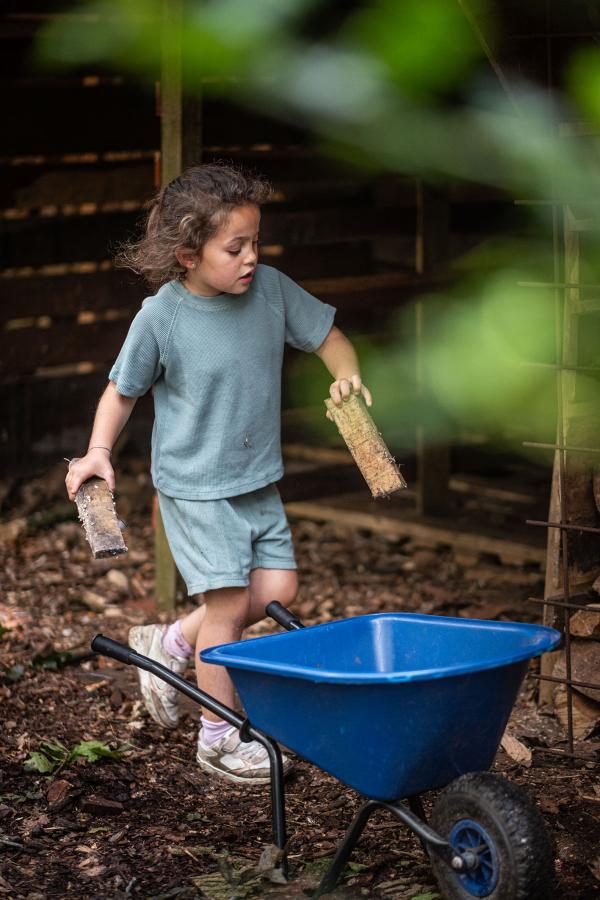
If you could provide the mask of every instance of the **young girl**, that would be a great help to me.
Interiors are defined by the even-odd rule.
[[[271,193],[265,181],[221,163],[190,168],[160,191],[152,205],[143,238],[126,246],[119,261],[144,276],[156,293],[142,303],[109,376],[109,383],[99,402],[87,454],[71,463],[65,483],[72,500],[82,482],[95,475],[105,479],[113,492],[116,480],[110,460],[112,448],[139,398],[153,388],[155,417],[152,440],[152,474],[170,547],[190,595],[203,594],[204,604],[168,627],[154,624],[130,629],[130,647],[181,673],[194,655],[199,687],[230,707],[234,704],[234,688],[224,668],[203,664],[199,654],[205,647],[240,640],[244,628],[264,617],[265,606],[275,598],[285,605],[293,603],[298,585],[291,535],[276,484],[283,474],[280,444],[281,365],[285,343],[320,357],[334,379],[329,395],[338,406],[353,393],[361,393],[371,406],[370,393],[362,383],[354,347],[333,324],[335,312],[276,269],[257,263],[260,209]],[[270,766],[264,748],[256,742],[241,742],[238,730],[203,709],[196,760],[208,772],[238,783],[268,783]],[[167,728],[178,723],[177,691],[148,673],[138,670],[144,703],[153,719]]]

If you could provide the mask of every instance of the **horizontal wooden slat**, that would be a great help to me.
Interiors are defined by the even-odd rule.
[[[99,397],[108,382],[103,373],[31,381],[17,385],[0,385],[0,407],[3,411],[3,427],[0,431],[0,464],[3,470],[19,471],[43,463],[56,463],[66,457],[82,454],[86,447]],[[137,440],[139,448],[148,448],[153,413],[151,395],[147,396],[138,401],[127,428],[127,435]]]
[[[48,316],[52,318],[74,316],[83,311],[100,312],[110,309],[130,309],[133,313],[140,305],[143,298],[151,293],[140,278],[127,270],[111,270],[82,274],[73,274],[45,277],[41,276],[0,279],[0,316],[2,321],[18,318]]]
[[[37,210],[43,207],[73,205],[78,206],[85,203],[105,204],[133,200],[142,203],[154,194],[154,165],[152,159],[119,163],[107,162],[90,165],[39,166],[29,165],[0,165],[0,209],[24,209]]]
[[[399,210],[392,208],[375,208],[371,207],[357,208],[348,207],[344,209],[321,209],[316,212],[308,211],[300,211],[288,212],[271,209],[265,210],[261,226],[261,240],[266,243],[279,243],[285,245],[327,244],[343,240],[355,241],[379,235],[400,234],[410,234],[414,233],[415,213],[413,209]]]
[[[48,328],[29,328],[0,332],[0,378],[5,379],[9,378],[15,379],[21,375],[34,373],[37,369],[83,362],[104,363],[115,359],[128,329],[129,318],[115,321],[101,322],[78,326],[74,323],[53,325]]]
[[[74,322],[56,322],[45,328],[23,328],[0,332],[0,378],[16,380],[40,369],[83,362],[106,364],[107,370],[117,354],[135,310],[131,309],[130,314],[123,319],[78,325]],[[382,326],[378,314],[398,307],[417,291],[428,289],[442,280],[407,274],[389,274],[331,279],[309,280],[302,282],[306,289],[338,308],[338,321],[345,325],[354,323],[369,324],[369,330]],[[77,290],[75,281],[72,287]]]
[[[75,216],[46,218],[42,217],[4,222],[0,226],[0,255],[6,267],[38,266],[71,262],[104,260],[112,256],[112,251],[119,243],[132,235],[141,216],[141,211],[130,213],[106,213],[87,216]]]
[[[21,318],[47,316],[53,318],[75,316],[82,311],[101,312],[111,309],[124,309],[137,310],[143,298],[152,293],[143,280],[127,270],[110,270],[50,276],[17,277],[0,279],[0,321]],[[275,255],[261,254],[260,262],[278,268],[296,280],[366,275],[372,273],[372,248],[368,240],[349,243],[332,244],[318,251],[311,247],[290,247]],[[407,241],[407,258],[413,242]]]
[[[258,143],[266,148],[261,150],[250,146],[239,147],[239,139],[237,148],[224,146],[220,149],[212,149],[210,142],[204,135],[203,163],[210,163],[222,160],[263,175],[274,182],[335,181],[340,178],[362,178],[361,171],[343,162],[315,155],[313,150],[299,146],[269,145],[265,140]]]
[[[152,93],[129,85],[92,87],[53,85],[44,87],[37,85],[16,87],[3,93],[3,120],[13,125],[4,129],[1,155],[114,151],[132,149],[154,149],[159,147],[159,121],[155,113],[155,101]]]
[[[42,207],[89,204],[101,205],[132,201],[142,204],[154,195],[154,162],[149,159],[122,163],[99,162],[92,165],[39,166],[29,165],[0,165],[0,209],[14,209],[34,212]],[[307,208],[328,202],[334,206],[338,197],[352,198],[356,203],[369,201],[372,193],[372,180],[365,177],[343,175],[339,173],[330,177],[316,171],[311,179],[309,171],[305,171],[302,181],[294,181],[290,174],[271,181],[275,190],[274,203],[293,202]]]
[[[103,161],[97,159],[97,154],[91,154],[90,159],[73,162],[42,161],[36,164],[0,165],[0,208],[36,208],[42,205],[92,202],[101,203],[135,199],[143,201],[153,194],[154,163],[151,158],[127,161]],[[307,151],[274,148],[262,151],[241,150],[236,152],[203,151],[203,163],[222,161],[262,175],[270,180],[276,190],[294,199],[302,199],[305,206],[313,199],[347,193],[370,191],[374,198],[387,201],[381,205],[412,206],[416,200],[414,179],[389,176],[381,179],[337,162],[312,155]],[[512,200],[496,190],[486,186],[460,183],[452,186],[450,193],[451,208],[467,204],[472,215],[485,219],[489,211],[492,215],[513,206]]]
[[[134,233],[142,215],[139,211],[135,213],[106,213],[89,216],[75,216],[5,221],[1,229],[0,255],[6,268],[103,259],[110,258],[113,248]],[[261,225],[261,241],[268,244],[298,245],[338,243],[342,241],[358,241],[378,235],[397,234],[411,234],[414,230],[414,210],[379,209],[365,206],[356,208],[323,209],[316,211],[287,211],[274,207],[265,207]]]
[[[38,84],[23,84],[19,82],[5,92],[3,112],[7,122],[18,123],[18,127],[6,128],[3,138],[2,155],[37,153],[41,154],[134,149],[159,149],[159,122],[155,112],[155,100],[152,92],[129,84],[88,86],[59,83]],[[300,129],[270,117],[259,115],[221,100],[207,99],[203,105],[203,140],[206,145],[251,145],[259,142],[281,145],[306,143],[306,133]]]
[[[370,274],[374,271],[372,243],[366,240],[361,241],[332,243],[320,248],[309,246],[284,247],[282,252],[274,256],[261,253],[259,261],[279,269],[297,281],[314,278],[338,277],[346,275],[352,276]]]
[[[324,301],[332,305],[337,309],[336,324],[344,330],[356,331],[373,334],[384,331],[390,316],[414,296],[425,291],[430,291],[447,283],[447,277],[438,275],[417,275],[409,271],[404,272],[379,274],[352,278],[318,279],[302,281],[303,287]]]

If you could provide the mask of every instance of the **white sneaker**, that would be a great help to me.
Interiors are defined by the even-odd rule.
[[[245,742],[241,741],[238,730],[233,725],[211,746],[205,744],[202,739],[202,727],[198,737],[197,761],[201,768],[211,774],[234,783],[257,784],[266,784],[270,782],[270,763],[266,749],[257,741]],[[292,765],[290,760],[282,754],[283,770],[286,775],[290,770]]]
[[[173,728],[179,723],[179,692],[163,680],[144,670],[137,668],[137,672],[144,704],[153,720],[164,727]],[[154,625],[137,626],[130,628],[128,640],[130,648],[165,666],[178,675],[182,675],[187,667],[187,659],[171,656],[162,648],[162,638],[167,626]]]

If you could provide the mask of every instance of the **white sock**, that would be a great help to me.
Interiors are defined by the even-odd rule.
[[[217,742],[232,726],[224,720],[212,721],[201,715],[201,738],[204,744],[208,746],[211,746]]]

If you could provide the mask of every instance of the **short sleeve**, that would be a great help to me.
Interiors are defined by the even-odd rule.
[[[162,371],[159,346],[152,325],[148,308],[143,308],[137,314],[132,322],[121,350],[109,374],[109,380],[115,383],[117,391],[121,395],[129,397],[138,397],[143,396],[160,376]]]
[[[316,350],[323,342],[327,336],[332,326],[336,311],[334,307],[319,300],[304,289],[283,273],[278,272],[280,280],[285,312],[285,342],[298,349],[308,352]]]

